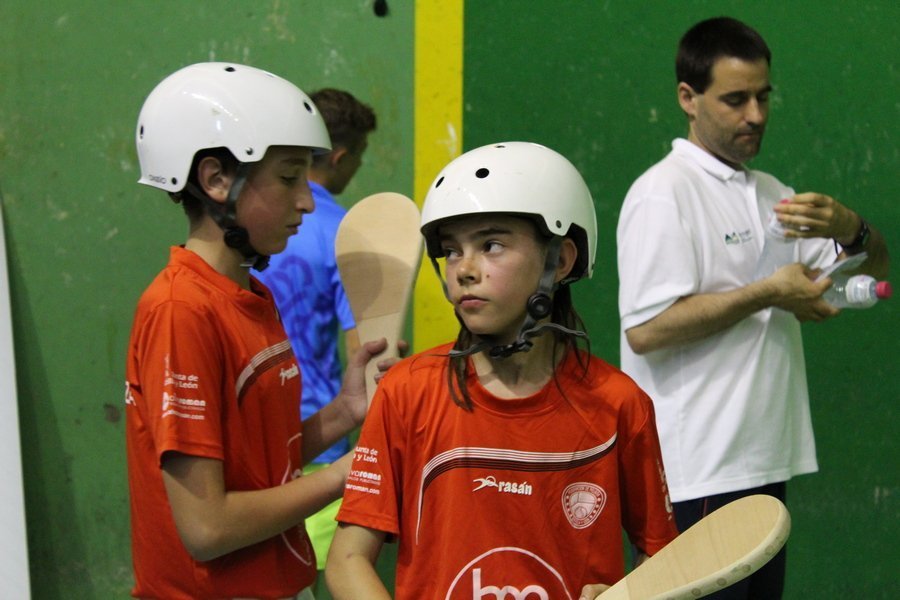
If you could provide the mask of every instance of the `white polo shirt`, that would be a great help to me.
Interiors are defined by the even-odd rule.
[[[763,244],[763,215],[781,199],[793,196],[795,192],[765,172],[732,169],[694,144],[679,138],[668,156],[645,172],[631,187],[624,202],[617,230],[622,368],[653,398],[671,498],[680,501],[785,481],[795,475],[817,471],[800,326],[794,315],[774,308],[760,311],[727,329],[703,340],[637,356],[629,347],[623,331],[652,319],[684,295],[728,291],[751,283]],[[819,268],[833,262],[837,256],[831,239],[800,240],[795,250],[795,260]]]

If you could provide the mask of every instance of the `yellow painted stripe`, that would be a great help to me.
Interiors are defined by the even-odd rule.
[[[414,85],[414,196],[420,207],[430,185],[439,171],[462,151],[463,75],[463,0],[417,0],[415,4]],[[445,299],[438,280],[426,256],[415,287],[413,302],[413,347],[416,352],[456,338],[458,326],[449,303]]]

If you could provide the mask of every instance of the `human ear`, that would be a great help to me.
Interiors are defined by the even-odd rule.
[[[343,146],[336,146],[331,151],[328,158],[330,166],[334,169],[339,163],[348,153],[348,149]]]
[[[226,172],[223,165],[219,159],[211,156],[206,156],[199,163],[197,169],[198,182],[204,193],[211,199],[217,202],[224,203],[227,199],[230,188],[233,182],[233,177]]]
[[[677,95],[679,103],[683,111],[690,117],[694,117],[696,112],[695,103],[696,98],[698,95],[691,86],[684,82],[679,82],[677,89]]]
[[[570,238],[564,238],[561,244],[558,264],[555,277],[555,282],[559,282],[568,276],[575,264],[578,254],[578,250],[574,241]]]

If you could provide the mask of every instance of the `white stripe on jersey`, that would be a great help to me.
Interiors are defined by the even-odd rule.
[[[609,440],[595,447],[575,452],[532,452],[498,448],[476,447],[459,447],[440,453],[433,458],[423,467],[418,494],[418,511],[416,529],[416,539],[417,541],[421,521],[425,484],[431,473],[440,467],[458,459],[486,459],[506,461],[514,463],[529,464],[575,463],[604,453],[615,444],[618,434],[614,434]]]
[[[279,343],[264,349],[252,358],[250,362],[241,373],[236,382],[235,387],[235,397],[240,398],[243,387],[250,378],[254,375],[256,368],[274,356],[291,348],[289,340],[286,339]]]

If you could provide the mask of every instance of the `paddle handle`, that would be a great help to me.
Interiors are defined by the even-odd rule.
[[[357,333],[361,343],[385,338],[387,342],[387,349],[382,353],[371,359],[366,367],[365,379],[368,402],[371,403],[377,384],[374,378],[378,371],[377,363],[385,359],[399,356],[397,345],[401,335],[404,323],[405,307],[397,311],[374,317],[367,318],[357,322]]]

